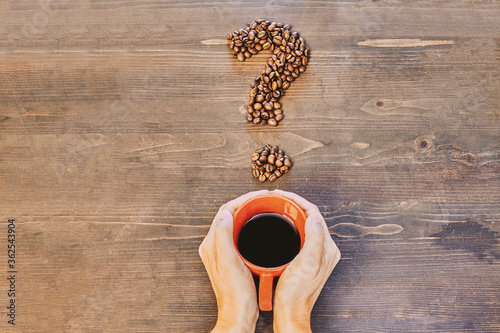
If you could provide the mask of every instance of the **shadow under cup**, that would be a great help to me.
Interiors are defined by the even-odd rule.
[[[276,267],[265,267],[259,266],[249,261],[243,257],[238,248],[238,239],[243,226],[251,219],[257,215],[265,213],[274,213],[283,216],[283,220],[287,220],[293,223],[297,231],[300,238],[300,249],[302,249],[305,238],[305,227],[306,215],[302,208],[290,199],[276,195],[270,194],[256,197],[250,199],[241,205],[236,211],[233,218],[233,237],[234,245],[240,257],[253,274],[259,277],[259,289],[258,293],[259,301],[259,308],[263,311],[271,311],[273,307],[273,288],[274,278],[279,277],[282,273],[289,263],[284,264]],[[256,244],[257,248],[260,245]]]

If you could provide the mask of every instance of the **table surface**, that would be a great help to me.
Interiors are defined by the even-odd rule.
[[[248,191],[277,188],[298,193],[319,207],[343,256],[325,286],[312,312],[312,329],[317,332],[500,332],[500,62],[500,3],[493,1],[396,0],[350,1],[114,1],[25,0],[0,2],[0,139],[1,293],[0,331],[25,332],[208,332],[216,321],[216,299],[197,251],[219,206]],[[281,97],[285,118],[278,127],[248,124],[244,119],[250,86],[271,54],[264,51],[240,64],[226,45],[226,35],[259,18],[288,24],[303,37],[312,50],[308,68]],[[274,183],[259,183],[250,172],[250,155],[256,148],[268,144],[280,145],[295,163],[291,171]],[[8,219],[15,219],[15,297],[7,296]],[[272,332],[272,316],[261,314],[256,332]],[[7,323],[6,308],[12,298],[16,303],[16,327]]]

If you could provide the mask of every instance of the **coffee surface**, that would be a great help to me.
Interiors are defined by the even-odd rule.
[[[299,253],[300,247],[300,237],[296,228],[290,220],[284,216],[274,213],[261,213],[253,217],[246,222],[240,231],[238,239],[238,249],[241,255],[248,261],[258,266],[265,267],[277,267],[285,264],[289,262]]]

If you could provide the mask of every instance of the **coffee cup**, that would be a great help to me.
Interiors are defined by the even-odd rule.
[[[296,254],[302,249],[305,238],[305,222],[307,217],[303,209],[292,200],[278,195],[268,194],[252,198],[243,203],[235,212],[233,218],[233,237],[234,245],[239,255],[252,274],[259,278],[259,289],[258,293],[259,307],[262,311],[271,311],[273,307],[273,291],[274,279],[279,277]]]

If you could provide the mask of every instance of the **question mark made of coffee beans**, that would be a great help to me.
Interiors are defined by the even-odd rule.
[[[283,96],[284,92],[297,77],[305,70],[309,60],[310,48],[305,44],[305,40],[296,32],[290,30],[291,25],[261,20],[256,20],[243,29],[228,34],[229,46],[234,52],[234,56],[241,62],[263,50],[269,49],[273,54],[267,62],[265,69],[255,80],[251,86],[250,96],[247,109],[247,121],[256,124],[268,124],[276,127],[284,117],[279,99]]]

